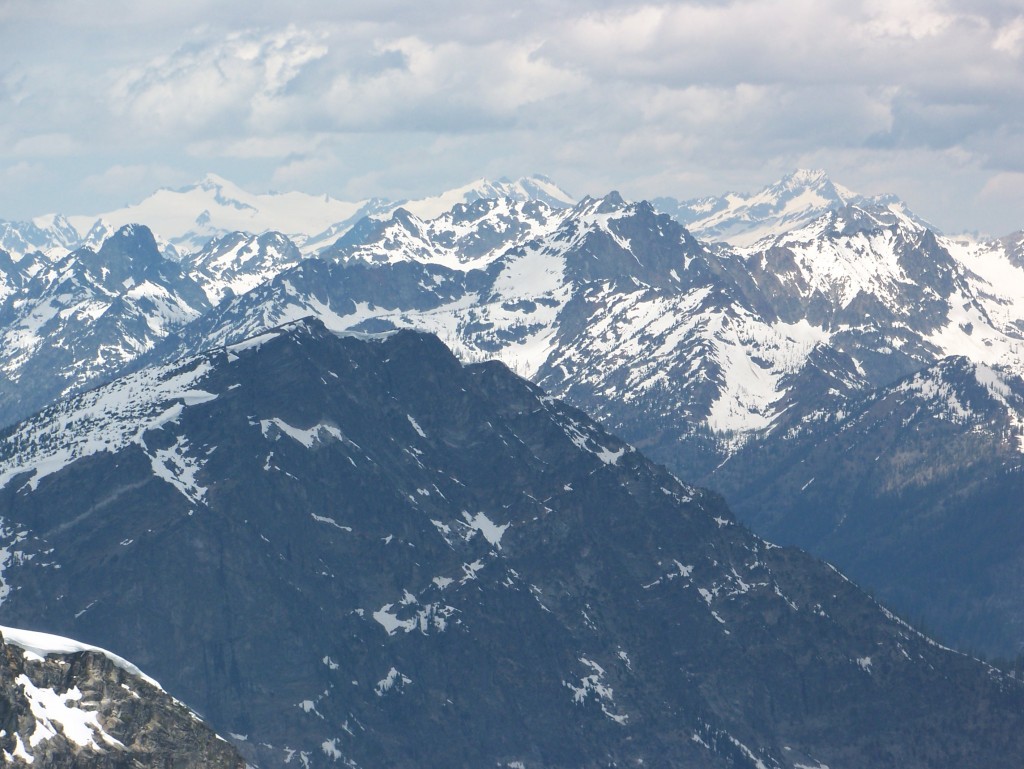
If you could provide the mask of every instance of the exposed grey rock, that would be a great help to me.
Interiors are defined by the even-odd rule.
[[[129,671],[102,653],[88,650],[42,656],[5,641],[0,634],[0,756],[4,766],[30,766],[34,769],[239,769],[246,765],[236,751],[208,728],[192,712],[149,681]]]

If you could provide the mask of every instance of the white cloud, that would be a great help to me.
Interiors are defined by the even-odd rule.
[[[1002,172],[994,175],[988,180],[977,196],[979,203],[989,207],[995,206],[1008,212],[1017,212],[1024,211],[1024,172]],[[1018,221],[1018,230],[1024,230],[1024,221]]]
[[[980,189],[991,176],[1024,169],[1024,18],[1017,0],[691,0],[680,2],[634,2],[630,0],[525,0],[511,5],[454,0],[443,7],[386,0],[367,5],[299,0],[284,5],[195,0],[159,5],[99,0],[83,15],[72,0],[8,0],[0,5],[0,80],[0,167],[31,158],[47,171],[6,202],[13,209],[56,194],[49,179],[76,173],[60,190],[92,190],[85,202],[97,206],[101,187],[115,193],[119,169],[165,169],[136,177],[121,171],[126,186],[174,173],[191,179],[211,170],[258,188],[309,185],[348,197],[420,195],[485,174],[547,173],[576,190],[599,193],[613,185],[638,195],[672,194],[682,197],[728,187],[751,190],[806,159],[858,178],[838,180],[853,187],[866,181],[905,195],[897,183],[925,179],[917,188]],[[933,219],[960,220],[965,212],[935,193],[928,197],[944,210],[920,212]]]
[[[456,42],[432,44],[414,36],[377,42],[374,52],[395,64],[372,73],[341,72],[335,78],[324,98],[333,128],[340,130],[382,129],[396,131],[477,131],[481,126],[512,125],[524,108],[581,89],[586,79],[569,69],[557,67],[537,54],[537,45],[531,41],[493,42],[480,45],[467,45]]]
[[[235,136],[192,142],[185,147],[185,153],[191,157],[205,159],[228,158],[245,160],[264,159],[278,159],[307,153],[320,147],[330,140],[328,136],[298,132],[293,132],[261,136],[252,135],[239,137]]]
[[[188,180],[178,169],[160,164],[115,164],[97,173],[86,176],[81,182],[81,187],[87,194],[110,196],[121,201],[122,205],[132,202],[133,198],[147,194],[157,188],[184,184]]]
[[[939,36],[955,24],[956,15],[942,10],[939,4],[930,0],[870,0],[864,4],[868,18],[862,29],[869,38],[906,38],[917,40]]]
[[[290,26],[282,31],[271,33],[235,32],[219,40],[184,46],[170,54],[130,69],[117,79],[111,91],[111,104],[114,112],[130,117],[139,128],[147,132],[168,133],[211,131],[215,133],[242,133],[255,129],[272,129],[276,123],[276,101],[288,98],[288,88],[307,65],[327,55],[328,49],[319,35]]]
[[[11,155],[26,157],[58,157],[67,156],[82,150],[82,147],[76,139],[66,132],[55,132],[32,135],[22,138],[15,142],[11,150]]]
[[[26,161],[22,161],[0,168],[0,184],[6,189],[15,191],[35,181],[41,174],[45,174],[45,168],[37,163]],[[1,214],[0,218],[4,218]]]
[[[1018,16],[999,28],[993,41],[993,48],[997,51],[1006,53],[1015,58],[1020,58],[1024,53],[1024,16]]]

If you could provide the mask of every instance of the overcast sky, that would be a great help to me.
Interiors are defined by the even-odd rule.
[[[160,186],[183,186],[213,171],[254,192],[295,189],[347,199],[421,196],[479,178],[544,173],[576,196],[619,189],[628,199],[664,195],[686,198],[732,190],[753,192],[795,168],[823,168],[839,183],[863,193],[896,192],[917,213],[950,233],[970,229],[1002,235],[1024,227],[1024,4],[1019,0],[772,0],[646,4],[617,0],[445,0],[405,2],[186,0],[164,4],[122,0],[0,0],[0,219],[19,219],[52,211],[93,214],[135,201]]]

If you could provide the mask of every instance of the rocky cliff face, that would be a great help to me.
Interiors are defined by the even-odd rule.
[[[200,721],[190,710],[117,658],[55,637],[4,628],[7,638],[0,634],[0,754],[6,767],[30,766],[34,769],[242,769],[245,765],[235,750]],[[70,651],[62,654],[38,647],[54,639]]]

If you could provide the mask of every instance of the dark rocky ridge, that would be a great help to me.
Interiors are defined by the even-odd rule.
[[[371,341],[332,335],[317,323],[303,322],[266,339],[180,363],[164,373],[214,397],[169,400],[135,412],[125,434],[139,436],[33,482],[27,457],[89,425],[85,399],[58,405],[0,439],[2,467],[17,459],[26,469],[0,490],[0,507],[9,530],[23,534],[18,547],[41,555],[11,563],[3,577],[14,589],[0,608],[3,621],[40,626],[117,650],[153,673],[225,734],[249,735],[239,746],[266,767],[283,767],[289,757],[322,767],[349,760],[361,766],[428,767],[474,766],[581,767],[630,764],[714,767],[921,767],[969,765],[1016,767],[1024,749],[1024,692],[1020,684],[968,658],[937,647],[897,621],[838,573],[798,551],[769,546],[735,523],[720,498],[681,483],[584,417],[496,364],[461,366],[435,338],[407,331]],[[158,413],[177,415],[138,433]],[[176,485],[161,478],[173,466]]]

